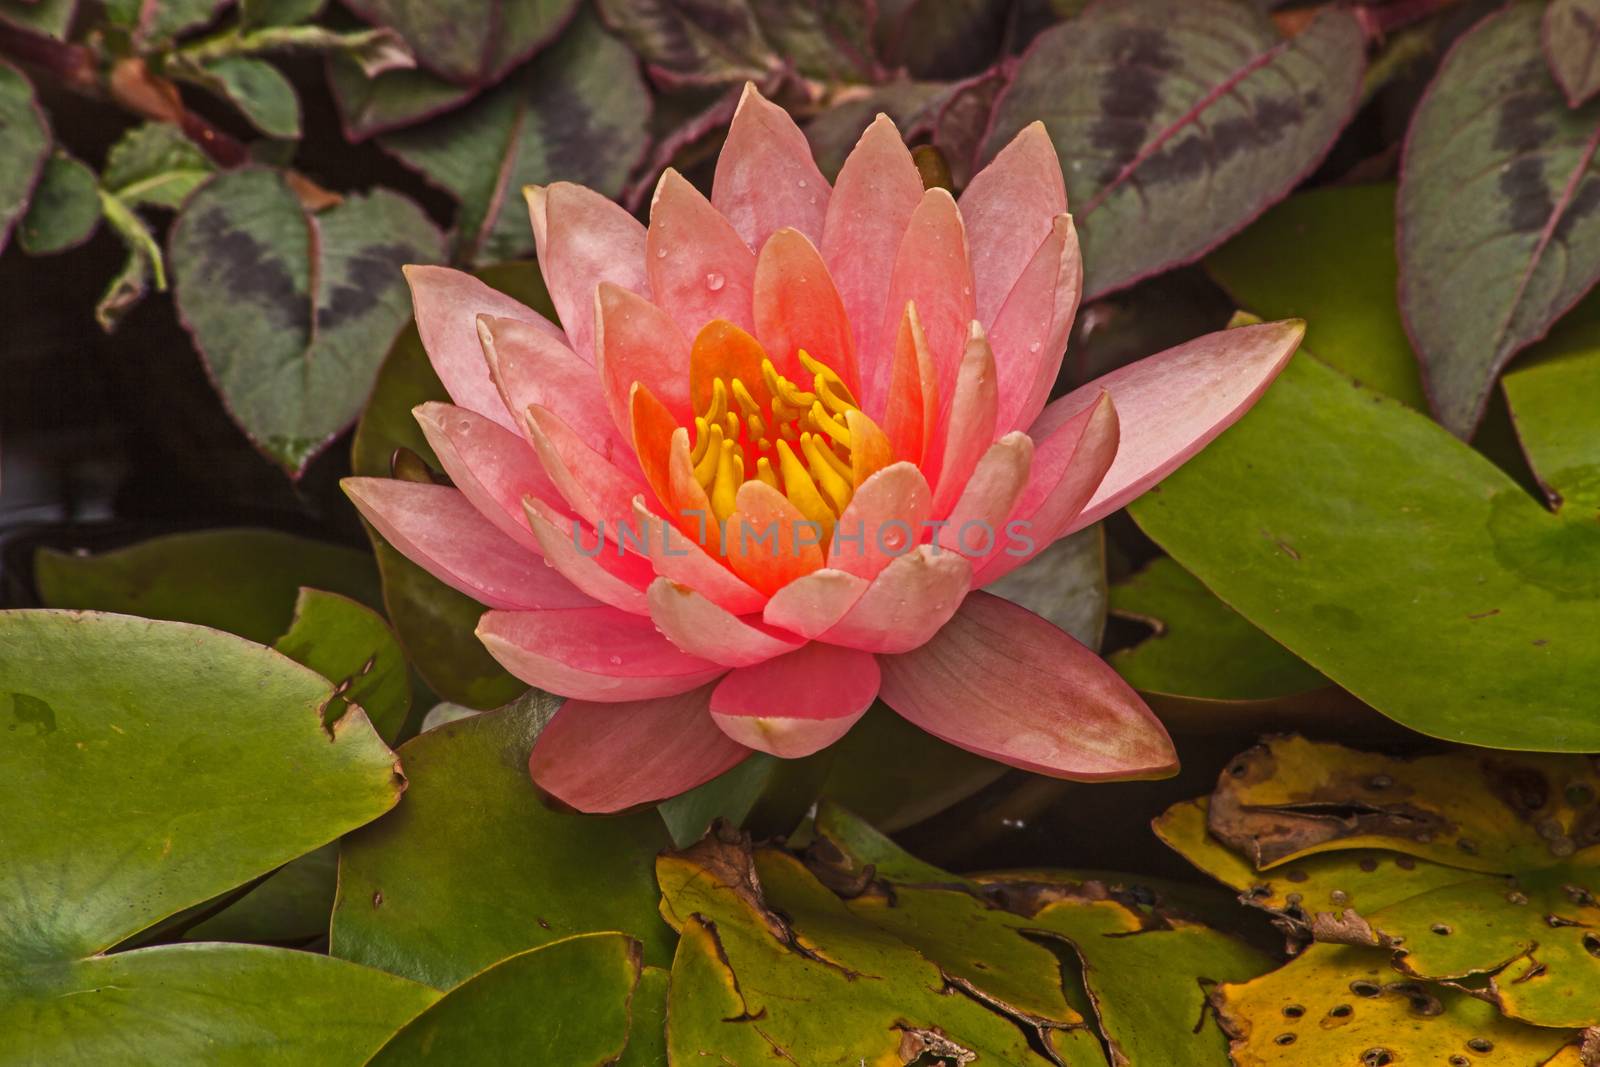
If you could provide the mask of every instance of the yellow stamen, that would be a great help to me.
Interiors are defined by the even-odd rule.
[[[822,525],[826,534],[830,534],[836,514],[822,495],[806,466],[785,441],[778,441],[777,447],[786,495],[806,519]]]
[[[757,460],[757,478],[774,489],[782,491],[777,476],[772,467],[771,462],[767,457],[763,456]],[[769,447],[765,441],[761,442],[763,447]]]
[[[824,432],[842,447],[849,448],[851,443],[849,430],[842,422],[827,413],[820,402],[812,404],[810,412],[810,420],[818,430]]]
[[[715,481],[710,490],[710,499],[713,511],[719,522],[726,522],[735,509],[737,490],[744,480],[744,462],[736,452],[734,442],[723,441],[720,448]]]
[[[709,438],[707,420],[703,417],[696,417],[694,421],[695,431],[695,443],[691,451],[691,462],[698,466],[705,454]]]
[[[836,373],[802,349],[798,353],[798,357],[803,367],[813,375],[814,390],[828,411],[840,416],[849,410],[859,406],[843,381]]]
[[[712,425],[701,442],[697,442],[697,452],[702,444],[706,445],[700,458],[695,460],[694,473],[696,479],[703,488],[710,490],[718,470],[722,449],[725,443],[721,425]]]
[[[735,400],[743,412],[747,417],[758,416],[761,410],[759,403],[755,400],[742,380],[736,378],[732,380],[731,390]]]
[[[808,462],[808,469],[815,482],[828,497],[835,515],[842,512],[853,494],[848,476],[844,476],[822,456],[828,450],[823,447],[816,435],[806,434],[801,437],[801,445]]]

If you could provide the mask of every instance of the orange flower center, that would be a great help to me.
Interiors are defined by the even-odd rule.
[[[831,367],[802,350],[797,355],[802,366],[812,377],[805,389],[778,372],[769,358],[760,362],[760,381],[754,389],[739,377],[713,378],[710,398],[694,421],[693,465],[696,479],[707,493],[717,519],[725,522],[733,512],[738,489],[746,480],[759,480],[784,494],[808,520],[819,523],[827,532],[850,502],[858,482],[853,453],[854,433],[877,433],[840,376]],[[758,396],[770,398],[764,407]]]

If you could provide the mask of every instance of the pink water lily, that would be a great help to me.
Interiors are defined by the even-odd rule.
[[[1048,404],[1078,301],[1082,266],[1059,163],[1042,125],[1026,128],[957,198],[923,186],[908,150],[886,116],[872,123],[830,186],[788,114],[749,88],[737,109],[708,200],[673,170],[660,180],[647,228],[605,197],[569,183],[527,190],[538,256],[561,326],[460,272],[428,266],[409,269],[420,335],[454,404],[424,403],[415,413],[453,486],[359,477],[345,484],[360,510],[399,551],[486,606],[477,634],[517,678],[568,699],[536,741],[529,769],[542,788],[581,810],[612,811],[673,796],[731,768],[756,750],[799,758],[838,740],[877,698],[930,734],[996,760],[1054,777],[1090,780],[1165,776],[1177,766],[1170,738],[1136,693],[1093,653],[1047,621],[982,589],[1058,539],[1117,510],[1209,442],[1254,403],[1299,344],[1299,322],[1253,325],[1212,334],[1127,366]]]

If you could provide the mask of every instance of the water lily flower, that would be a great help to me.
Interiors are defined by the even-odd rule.
[[[527,190],[537,251],[560,326],[466,274],[433,266],[408,269],[421,338],[454,404],[424,403],[415,413],[452,486],[360,477],[345,484],[362,513],[402,553],[486,606],[477,635],[511,674],[567,700],[535,742],[529,770],[545,790],[583,811],[612,811],[673,796],[725,772],[756,750],[799,758],[838,740],[876,699],[941,740],[1033,772],[1081,781],[1164,776],[1177,767],[1169,736],[1132,689],[1094,653],[1031,612],[981,590],[1057,540],[1123,507],[1246,412],[1299,345],[1301,323],[1268,323],[1211,334],[1120,369],[1049,403],[1080,294],[1081,259],[1057,155],[1041,124],[1024,129],[959,196],[926,188],[895,126],[879,115],[830,185],[788,113],[747,88],[719,158],[709,199],[670,169],[657,186],[647,227],[602,195],[564,182]]]

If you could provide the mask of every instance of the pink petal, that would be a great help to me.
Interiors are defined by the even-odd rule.
[[[538,553],[542,552],[525,519],[521,502],[525,495],[554,500],[558,494],[526,439],[495,422],[468,409],[431,401],[414,408],[413,414],[451,481],[463,493],[474,508],[525,549]]]
[[[959,202],[968,231],[976,287],[976,316],[987,325],[992,324],[1020,275],[1050,231],[1053,218],[1067,211],[1067,198],[1059,159],[1042,122],[1036,122],[1023,129],[968,185]]]
[[[732,614],[743,615],[761,611],[768,598],[744,582],[692,540],[670,523],[651,513],[641,500],[634,502],[635,525],[643,535],[647,553],[657,575],[693,589]]]
[[[972,569],[965,557],[939,549],[937,545],[923,545],[888,564],[838,622],[819,638],[824,641],[876,653],[895,653],[909,651],[930,639],[957,610],[970,585]]]
[[[884,431],[889,440],[893,457],[915,463],[923,462],[929,440],[937,426],[941,404],[936,372],[914,303],[907,302],[895,336],[893,361],[888,396],[881,406]]]
[[[863,134],[840,170],[828,208],[820,247],[849,317],[863,384],[879,381],[867,365],[890,360],[893,348],[882,341],[895,335],[884,332],[889,281],[897,251],[911,218],[923,196],[923,185],[913,160],[893,122],[881,113]],[[883,396],[863,396],[865,410],[876,415],[884,412]],[[888,374],[880,379],[887,385]]]
[[[799,758],[812,754],[842,737],[876,699],[881,675],[876,659],[868,653],[812,642],[789,654],[729,673],[713,690],[710,702],[711,718],[730,738],[744,745],[784,758]]]
[[[340,485],[368,521],[401,553],[442,581],[489,607],[516,610],[579,608],[593,603],[532,552],[517,544],[477,511],[460,491],[450,487],[379,478],[345,478]]]
[[[831,189],[814,163],[807,140],[787,112],[763,98],[753,85],[747,85],[740,100],[716,166],[711,200],[752,250],[760,248],[775,231],[785,226],[797,229],[814,242],[821,240]]]
[[[931,507],[932,494],[921,471],[912,463],[900,461],[878,471],[861,483],[836,524],[827,559],[828,567],[871,580],[894,559],[922,540]]]
[[[776,231],[761,249],[756,268],[754,295],[754,316],[757,336],[778,371],[805,386],[812,376],[802,369],[797,353],[802,349],[832,368],[852,390],[859,386],[849,319],[827,268],[813,244],[798,230],[787,228]]]
[[[606,541],[580,520],[563,515],[559,510],[537,498],[529,497],[526,501],[526,518],[537,539],[546,562],[582,592],[600,603],[634,614],[649,614],[644,590],[654,578],[653,569],[647,560],[626,551],[615,541]]]
[[[522,322],[558,343],[565,343],[560,329],[533,310],[466,273],[442,267],[413,265],[403,269],[411,290],[419,336],[437,374],[455,404],[487,417],[516,432],[520,418],[508,412],[486,368],[477,329],[479,314],[507,318]]]
[[[972,321],[954,386],[954,393],[940,436],[933,442],[936,446],[925,465],[938,469],[931,512],[938,517],[947,515],[963,491],[980,458],[995,440],[997,412],[997,388],[994,356],[980,325]]]
[[[529,773],[539,787],[573,808],[590,813],[610,813],[667,799],[707,782],[741,762],[751,753],[715,727],[708,712],[709,687],[674,696],[624,703],[566,702],[539,734],[529,759]]]
[[[594,363],[595,292],[600,283],[607,282],[639,295],[649,292],[645,261],[646,236],[644,227],[618,204],[586,187],[559,181],[547,187],[529,187],[527,191],[541,270],[553,303],[574,352],[582,359]]]
[[[751,313],[756,257],[724,216],[674,169],[669,168],[661,177],[651,206],[646,261],[653,302],[670,314],[685,335],[693,338],[707,322],[723,318],[750,332],[754,327]]]
[[[906,228],[894,261],[880,337],[894,337],[908,301],[915,303],[937,378],[941,400],[948,400],[975,311],[973,273],[969,263],[967,239],[961,213],[947,191],[937,188],[926,191]],[[878,360],[872,365],[873,381],[863,383],[864,396],[882,396],[887,388],[891,369],[890,360]]]
[[[557,611],[489,611],[481,619],[476,632],[487,649],[509,672],[530,685],[564,696],[606,702],[639,700],[682,693],[701,686],[724,673],[726,668],[686,654],[661,635],[647,617],[625,613],[610,607],[596,606]]]
[[[1060,215],[1008,296],[989,331],[999,378],[998,427],[1004,430],[1029,427],[1041,412],[1057,379],[1081,293],[1082,265],[1077,234],[1069,215]]]
[[[768,602],[763,612],[763,619],[768,625],[780,627],[807,639],[819,637],[836,625],[869,587],[869,579],[842,570],[823,568],[792,581],[777,591]]]
[[[633,498],[645,489],[641,479],[624,471],[585,444],[566,422],[549,409],[534,404],[528,408],[525,420],[532,443],[546,472],[562,497],[589,525],[613,538],[632,515]]]
[[[559,341],[550,338],[535,327],[512,319],[480,317],[478,324],[481,347],[493,381],[507,409],[515,415],[519,432],[527,434],[522,421],[529,406],[535,404],[563,412],[569,424],[587,445],[614,461],[628,446],[619,436],[602,397],[601,383],[594,366]]]
[[[1170,473],[1240,418],[1265,391],[1299,346],[1305,327],[1299,319],[1217,331],[1111,372],[1056,401],[1038,421],[1045,426],[1058,424],[1092,403],[1102,389],[1112,394],[1123,430],[1114,462],[1086,507],[1066,532],[1086,526],[1121,508]]]
[[[824,560],[822,547],[812,542],[813,532],[821,532],[782,493],[763,482],[753,480],[742,483],[736,495],[736,506],[726,525],[727,531],[723,551],[735,574],[759,591],[771,595],[793,580],[822,567]]]
[[[634,382],[642,383],[682,425],[692,424],[689,391],[690,342],[670,316],[644,298],[608,283],[600,285],[596,301],[597,330],[596,343],[597,364],[608,409],[623,439],[632,440],[630,396]]]
[[[790,636],[739,618],[692,589],[677,584],[665,578],[657,578],[648,589],[648,611],[659,630],[679,648],[695,656],[731,667],[746,667],[794,650],[802,642]]]
[[[1006,535],[1004,526],[1028,481],[1034,450],[1032,439],[1020,431],[1013,431],[990,446],[979,461],[964,490],[947,517],[947,524],[939,531],[938,543],[947,550],[958,552],[970,558],[983,558],[1004,547]]]
[[[1033,459],[1027,482],[993,551],[984,558],[974,558],[975,586],[982,587],[1022,565],[1067,532],[1104,477],[1116,455],[1119,438],[1118,414],[1109,394],[1102,394],[1100,399],[1052,430],[1043,418],[1035,427]],[[1037,436],[1042,429],[1048,436]]]
[[[1083,781],[1167,777],[1177,771],[1177,756],[1163,726],[1128,685],[1098,657],[1058,628],[1013,603],[975,591],[937,637],[912,653],[881,659],[884,700],[905,718],[936,737],[979,754],[1038,774]]]

